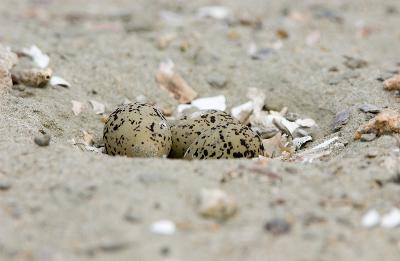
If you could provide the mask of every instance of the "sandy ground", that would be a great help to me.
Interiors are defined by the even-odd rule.
[[[400,228],[361,227],[362,216],[371,208],[383,214],[400,205],[398,182],[387,182],[399,172],[400,154],[393,136],[383,136],[371,142],[352,141],[353,132],[370,117],[356,108],[363,102],[399,110],[399,104],[395,94],[384,91],[378,77],[387,78],[395,71],[400,70],[400,2],[395,0],[323,1],[246,1],[222,0],[218,1],[76,0],[61,1],[49,0],[26,1],[0,0],[0,42],[16,49],[35,44],[50,56],[53,72],[71,82],[71,88],[54,88],[14,90],[0,99],[0,260],[310,260],[400,260]],[[221,94],[226,95],[229,108],[246,101],[247,87],[256,87],[266,92],[268,108],[280,109],[286,105],[290,110],[315,119],[321,128],[319,138],[307,146],[312,146],[336,135],[345,146],[336,148],[328,157],[310,164],[272,160],[265,165],[262,174],[253,170],[255,160],[188,161],[161,159],[132,159],[103,155],[81,150],[68,142],[86,129],[100,138],[103,126],[99,116],[89,109],[75,117],[71,110],[71,100],[85,101],[94,100],[104,103],[109,112],[126,98],[133,100],[139,95],[144,95],[161,106],[175,108],[177,102],[155,84],[154,78],[159,62],[171,57],[181,74],[202,97]],[[195,205],[196,196],[202,188],[220,188],[236,198],[240,211],[233,217],[222,224],[197,215]],[[260,30],[238,24],[227,25],[225,21],[195,18],[198,7],[214,4],[226,6],[236,14],[245,12],[262,18],[263,26]],[[269,47],[278,40],[284,45],[264,60],[252,60],[246,52],[251,42],[261,47]],[[152,223],[165,218],[176,223],[177,229],[173,235],[165,236],[152,233],[149,228]],[[350,122],[334,135],[330,130],[334,115],[344,109],[351,109]],[[265,229],[265,223],[275,218],[286,220],[291,226],[287,233],[278,236]],[[183,25],[175,28],[158,17],[161,10],[173,11],[183,19]],[[206,77],[215,72],[228,78],[227,86],[220,89],[209,86]],[[164,50],[157,49],[157,37],[170,32],[176,33],[177,39]],[[32,141],[41,129],[52,136],[50,147],[39,147]],[[366,60],[369,65],[358,69],[346,68],[344,55]],[[320,31],[320,41],[311,46],[306,45],[306,37],[314,31]],[[287,30],[289,39],[280,39],[274,34],[277,29]],[[179,44],[186,39],[190,44],[188,50],[182,53]],[[240,36],[238,40],[229,40],[227,35],[232,30]],[[231,178],[223,179],[230,173],[234,173]]]

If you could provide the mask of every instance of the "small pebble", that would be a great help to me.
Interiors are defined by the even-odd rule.
[[[161,246],[160,253],[162,256],[168,256],[170,253],[171,252],[169,247],[167,246],[163,246],[162,248]]]
[[[200,194],[198,201],[198,213],[203,216],[208,218],[212,218],[217,220],[222,221],[226,220],[234,215],[237,211],[237,205],[235,200],[231,196],[227,195],[224,191],[217,189],[203,189]]]
[[[48,146],[50,142],[50,135],[46,134],[38,136],[37,135],[34,139],[34,142],[39,146]]]
[[[227,82],[227,80],[225,76],[221,74],[214,73],[212,74],[211,74],[207,77],[207,81],[210,86],[216,88],[222,88],[226,86]]]
[[[378,113],[382,110],[380,108],[374,105],[370,104],[364,104],[359,107],[360,111],[367,113]]]
[[[9,190],[11,187],[12,186],[10,182],[5,180],[0,180],[0,190],[3,191]]]
[[[125,221],[129,222],[130,223],[139,223],[141,220],[141,218],[133,212],[133,210],[129,208],[126,212],[123,217]]]
[[[348,123],[350,116],[350,112],[349,110],[345,110],[336,114],[332,129],[332,130],[336,132],[337,131],[341,129],[344,125]]]
[[[268,58],[273,52],[273,49],[269,48],[263,48],[256,50],[252,55],[251,53],[251,58],[254,60],[264,60]]]
[[[270,232],[271,233],[276,236],[285,234],[290,232],[291,228],[291,224],[286,221],[286,220],[280,218],[276,218],[267,222],[264,227],[266,231]]]
[[[362,134],[360,140],[364,142],[368,142],[372,141],[376,139],[376,134],[372,133],[367,133],[369,134]]]
[[[364,60],[348,56],[345,56],[343,57],[347,60],[344,63],[345,66],[351,69],[357,69],[362,68],[367,66],[369,64]]]
[[[366,157],[369,158],[376,158],[379,154],[380,153],[376,150],[371,150],[367,152]]]

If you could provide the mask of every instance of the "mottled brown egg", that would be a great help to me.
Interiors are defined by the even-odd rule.
[[[200,134],[206,132],[212,128],[220,125],[224,125],[228,123],[239,123],[234,118],[227,113],[222,111],[216,110],[204,110],[202,111],[194,112],[184,116],[172,122],[170,122],[172,138],[172,144],[171,151],[169,157],[174,158],[182,158],[189,147],[197,138]]]
[[[171,134],[169,126],[166,119],[159,110],[150,105],[141,103],[133,103],[120,106],[110,115],[105,125],[103,133],[103,138],[105,145],[105,150],[107,154],[114,155],[123,155],[131,157],[160,157],[169,155],[171,147]]]
[[[212,128],[209,130],[201,134],[189,147],[184,156],[185,159],[218,159],[241,158],[253,158],[263,154],[264,148],[260,137],[249,128],[240,124],[227,124]]]

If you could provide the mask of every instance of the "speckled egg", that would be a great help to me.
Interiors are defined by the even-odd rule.
[[[180,118],[172,122],[170,122],[172,138],[172,144],[171,151],[169,157],[174,158],[182,158],[189,147],[197,138],[200,134],[205,132],[216,126],[224,125],[228,123],[237,123],[239,122],[227,113],[222,111],[216,110],[204,110],[202,111],[194,112],[183,116]]]
[[[141,103],[133,103],[120,106],[111,114],[105,124],[103,135],[106,153],[112,155],[125,155],[131,157],[161,157],[169,154],[171,147],[171,132],[167,121],[161,112],[157,109],[150,105]]]
[[[228,125],[223,125],[212,128],[208,131],[201,134],[189,147],[184,156],[185,159],[218,159],[241,158],[253,158],[263,154],[264,148],[260,137],[249,128],[240,124],[226,124]]]

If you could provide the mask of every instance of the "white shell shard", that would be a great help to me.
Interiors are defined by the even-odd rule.
[[[30,56],[37,66],[43,69],[47,67],[49,64],[50,60],[49,56],[43,53],[36,45],[33,45],[29,48],[23,48],[22,51],[25,55]]]
[[[253,103],[254,102],[250,101],[248,102],[232,108],[231,111],[231,115],[235,118],[242,122],[248,118],[252,112],[253,110]]]
[[[161,235],[172,235],[174,234],[176,230],[176,226],[175,223],[169,220],[161,220],[154,222],[150,227],[150,231],[153,233]]]
[[[85,106],[84,104],[78,101],[74,100],[71,101],[72,105],[72,110],[75,116],[79,115],[83,110],[84,110]]]
[[[145,96],[141,94],[137,96],[136,95],[135,100],[136,102],[145,103],[149,102],[148,101],[148,98]]]
[[[282,117],[280,121],[282,125],[283,124],[289,131],[291,135],[292,134],[293,136],[294,131],[300,126],[296,123],[291,122],[286,119]]]
[[[58,76],[52,76],[50,79],[50,85],[53,86],[59,86],[67,88],[70,87],[70,83],[69,83],[65,80],[62,78]]]
[[[103,148],[98,148],[93,146],[85,145],[85,149],[88,151],[94,152],[97,153],[103,153]]]
[[[212,109],[224,111],[226,108],[226,100],[225,96],[221,95],[218,96],[210,97],[196,99],[192,101],[191,105],[201,110],[207,110]]]
[[[308,128],[312,127],[316,125],[316,122],[312,119],[308,118],[306,119],[298,119],[294,122],[297,124],[302,127],[306,127]]]
[[[198,13],[197,13],[200,18],[213,18],[219,20],[223,20],[227,18],[230,14],[230,10],[227,8],[223,6],[206,6],[198,9]]]
[[[160,63],[159,66],[159,71],[160,71],[165,74],[169,76],[172,76],[174,73],[174,69],[175,65],[173,61],[171,59],[167,59],[166,61]]]
[[[188,109],[194,108],[194,106],[189,104],[179,104],[177,107],[177,114],[180,115],[182,114],[182,112]]]
[[[370,210],[362,217],[361,224],[364,227],[370,228],[375,226],[379,224],[380,222],[380,214],[375,209],[371,209],[373,210]]]
[[[247,97],[253,102],[253,106],[254,114],[256,114],[257,115],[262,109],[265,104],[265,93],[262,91],[256,88],[249,88],[247,93]]]
[[[390,212],[382,216],[381,222],[381,226],[387,228],[392,228],[396,227],[400,225],[400,209],[397,208],[393,208]]]
[[[312,152],[320,150],[323,150],[329,148],[330,145],[339,139],[339,138],[340,137],[336,136],[332,138],[323,142],[320,144],[310,149],[308,152]]]
[[[97,114],[103,114],[105,111],[105,105],[99,102],[92,100],[90,102],[91,106],[92,104],[93,111]]]
[[[300,149],[306,142],[312,141],[312,137],[310,136],[305,136],[303,137],[294,138],[293,141],[293,145],[294,145],[296,150]]]

